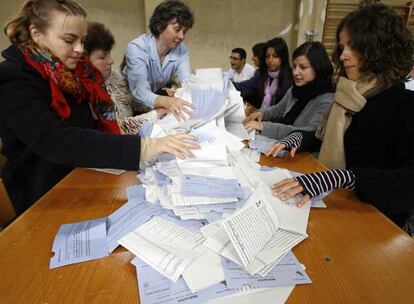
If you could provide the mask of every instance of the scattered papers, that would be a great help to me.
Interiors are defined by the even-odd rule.
[[[258,275],[252,276],[244,271],[242,267],[228,260],[224,259],[223,262],[227,286],[233,289],[239,289],[245,286],[249,286],[255,288],[290,286],[298,284],[308,284],[312,282],[303,268],[292,252],[288,252],[266,276],[262,277]]]
[[[120,208],[110,215],[107,219],[107,233],[108,249],[110,253],[119,245],[118,240],[128,233],[132,231],[139,226],[150,220],[153,216],[158,215],[166,212],[160,206],[156,205],[152,205],[145,202],[143,198],[137,199],[137,198],[130,200]]]
[[[76,223],[66,224],[61,226],[56,236],[53,244],[52,251],[54,254],[50,261],[50,269],[58,267],[91,260],[108,256],[108,251],[106,237],[106,219],[95,219]]]
[[[140,136],[143,137],[150,137],[152,133],[154,125],[154,123],[146,121],[144,121],[141,126],[139,133]]]
[[[188,264],[205,250],[202,245],[204,238],[201,234],[180,226],[175,223],[159,217],[155,217],[121,239],[120,238],[119,243],[156,270],[174,282],[176,282],[181,275]]]
[[[255,262],[256,257],[271,238],[278,228],[278,218],[267,201],[262,198],[256,191],[249,200],[245,207],[241,209],[225,219],[222,224],[243,264],[246,268]]]
[[[236,291],[227,288],[225,281],[193,294],[186,284],[183,278],[178,279],[175,283],[172,282],[158,273],[152,268],[136,258],[130,262],[136,266],[140,299],[140,303],[145,304],[157,304],[161,303],[166,304],[178,304],[182,303],[189,304],[196,304],[205,303],[212,299],[232,294]]]
[[[190,196],[207,196],[225,198],[232,198],[234,197],[239,198],[243,198],[243,193],[237,179],[226,179],[215,177],[192,175],[184,175],[183,180],[182,186],[181,195],[185,197]]]
[[[104,242],[102,256],[106,255],[120,244],[138,257],[131,262],[136,265],[141,304],[170,303],[250,303],[257,301],[280,303],[285,301],[296,284],[306,284],[311,282],[303,268],[291,252],[292,248],[307,237],[306,231],[310,208],[310,203],[299,209],[295,204],[296,198],[285,203],[272,195],[270,186],[278,181],[292,176],[288,171],[279,169],[267,171],[257,163],[260,157],[275,142],[252,133],[248,134],[242,123],[245,117],[242,98],[229,80],[223,77],[220,70],[203,70],[177,90],[176,96],[190,102],[194,105],[191,117],[181,123],[171,114],[153,124],[142,124],[141,135],[156,137],[180,133],[188,133],[196,136],[201,149],[193,150],[195,158],[182,160],[166,155],[161,155],[155,160],[144,163],[138,176],[143,184],[126,188],[128,202],[105,219],[97,219],[90,230],[98,229]],[[249,139],[252,150],[244,147],[244,139]]]
[[[242,304],[261,303],[284,304],[287,300],[294,288],[294,285],[289,287],[262,288],[254,288],[246,287],[232,295],[218,298],[212,300],[207,303],[209,304]]]

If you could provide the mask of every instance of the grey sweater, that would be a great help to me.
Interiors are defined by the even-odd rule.
[[[293,131],[299,130],[304,131],[315,131],[324,113],[328,111],[334,99],[334,93],[324,93],[316,97],[310,101],[296,119],[292,125],[288,125],[279,123],[298,100],[292,96],[292,86],[279,103],[265,110],[258,110],[263,113],[263,129],[261,133],[263,135],[278,140],[283,138]]]

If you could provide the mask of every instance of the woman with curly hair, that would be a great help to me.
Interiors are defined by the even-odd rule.
[[[413,65],[414,47],[413,35],[409,32],[402,19],[391,9],[381,4],[375,4],[366,6],[347,15],[339,25],[336,36],[337,46],[333,55],[333,59],[338,68],[339,76],[334,102],[329,114],[315,133],[305,132],[296,132],[291,134],[280,143],[269,150],[268,155],[274,154],[284,148],[290,149],[293,157],[296,149],[313,151],[320,147],[319,159],[331,170],[303,175],[293,179],[287,179],[273,185],[273,195],[285,200],[299,193],[306,194],[297,206],[303,205],[312,197],[335,188],[344,188],[353,189],[361,200],[371,203],[396,223],[403,227],[414,210],[412,199],[414,195],[414,92],[405,89],[404,82]]]

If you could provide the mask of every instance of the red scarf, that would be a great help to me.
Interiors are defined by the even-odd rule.
[[[64,121],[71,116],[71,110],[63,93],[66,93],[72,96],[77,104],[81,104],[82,101],[87,100],[98,119],[98,129],[102,131],[117,134],[121,134],[117,121],[115,107],[113,102],[105,90],[104,79],[102,75],[90,62],[86,56],[82,56],[74,71],[68,70],[60,60],[47,51],[38,49],[34,44],[29,42],[21,47],[25,60],[32,67],[45,79],[49,81],[52,97],[51,106]]]

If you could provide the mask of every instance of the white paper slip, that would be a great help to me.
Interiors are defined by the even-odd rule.
[[[224,166],[228,165],[227,158],[226,144],[212,143],[201,143],[199,149],[192,150],[193,155],[194,153],[194,158],[187,158],[183,159],[177,158],[177,162],[180,168],[187,167],[205,167],[220,166]]]
[[[181,206],[179,207],[173,206],[173,211],[175,215],[179,217],[183,220],[191,219],[200,220],[206,219],[206,215],[204,213],[200,212],[199,212],[197,208],[193,206]]]
[[[189,261],[185,261],[182,257],[177,256],[143,237],[137,232],[133,231],[122,238],[118,241],[121,245],[145,262],[162,275],[174,282],[176,282],[183,272]]]
[[[300,242],[307,238],[307,235],[304,235],[280,229],[278,229],[273,235],[272,237],[265,246],[256,257],[246,268],[249,273],[253,275],[259,272],[262,276],[266,276],[271,269],[267,266],[274,264],[280,257],[284,255]],[[261,271],[265,269],[268,271]]]
[[[185,167],[181,169],[183,175],[196,175],[214,177],[218,177],[226,179],[237,179],[237,178],[233,171],[231,167],[227,166],[221,166],[219,167],[215,167],[201,168],[193,167],[189,168]]]
[[[108,256],[108,250],[106,238],[106,218],[101,218],[81,222],[62,225],[55,237],[52,249],[54,255],[50,260],[50,269],[58,267],[91,260]]]
[[[125,172],[125,170],[119,169],[103,168],[90,168],[88,169],[94,170],[100,172],[116,175],[119,175]]]
[[[190,262],[201,254],[206,248],[202,245],[204,238],[201,234],[180,226],[172,222],[160,217],[155,217],[121,239],[120,244],[125,247],[154,268],[161,273],[175,282]]]
[[[270,188],[273,184],[282,180],[286,178],[290,178],[292,177],[288,171],[284,169],[278,169],[274,170],[265,172],[261,171],[259,175],[261,179],[267,186],[269,190],[265,192],[268,198],[275,213],[278,215],[280,228],[302,234],[306,234],[306,232],[309,216],[311,203],[308,203],[301,207],[297,207],[296,204],[298,198],[294,198],[285,202],[283,202],[274,196],[269,192]]]
[[[193,293],[204,289],[220,283],[225,280],[225,279],[221,256],[211,250],[207,249],[199,256],[192,261],[185,269],[182,276],[190,289]]]
[[[238,137],[242,140],[247,140],[249,139],[249,135],[246,129],[242,123],[226,123],[226,130],[230,133]]]
[[[224,129],[218,127],[214,124],[210,123],[198,128],[198,130],[211,135],[215,137],[216,139],[216,143],[221,144],[225,144],[227,147],[229,151],[239,151],[245,146],[240,138],[230,133]]]
[[[277,230],[279,225],[278,218],[267,201],[257,189],[252,195],[244,207],[230,216],[223,220],[222,224],[238,254],[241,259],[244,266],[247,267],[254,262],[256,257]]]
[[[129,201],[120,208],[110,215],[107,219],[107,231],[108,251],[111,252],[119,245],[117,241],[125,235],[144,223],[154,216],[163,213],[168,212],[168,210],[163,209],[158,205],[152,205],[147,203],[142,199],[134,199]]]
[[[241,260],[235,248],[232,244],[230,238],[220,223],[218,230],[211,229],[213,230],[208,232],[204,229],[204,233],[208,233],[208,237],[204,243],[204,246],[239,265],[243,265]],[[208,227],[209,225],[205,226]]]
[[[222,282],[193,294],[187,286],[183,278],[179,278],[175,284],[155,271],[148,265],[136,258],[130,262],[136,266],[140,299],[140,303],[145,304],[196,304],[205,303],[214,298],[221,297],[234,293],[235,291],[227,288],[225,282]]]
[[[202,83],[207,84],[212,88],[216,89],[217,90],[223,90],[224,86],[223,75],[221,68],[204,68],[202,69],[196,69],[195,72],[195,77]]]
[[[241,151],[241,153],[245,155],[250,159],[255,162],[259,162],[260,161],[261,153],[256,150],[254,150],[247,148],[243,148]]]
[[[208,304],[249,304],[253,303],[268,304],[281,304],[285,303],[293,290],[294,286],[288,287],[261,288],[259,288],[243,290],[232,295],[214,299],[208,302]]]
[[[224,198],[206,197],[202,196],[198,197],[185,197],[181,196],[178,192],[174,193],[171,193],[171,198],[174,206],[178,207],[187,206],[192,206],[210,204],[223,204],[227,203],[238,202],[238,198],[237,197],[229,198]]]
[[[259,275],[252,276],[238,265],[228,260],[223,260],[223,264],[227,283],[230,288],[240,289],[243,286],[248,286],[256,288],[287,286],[291,286],[299,284],[307,284],[312,283],[302,266],[293,254],[292,252],[288,252],[273,268],[264,278]]]

